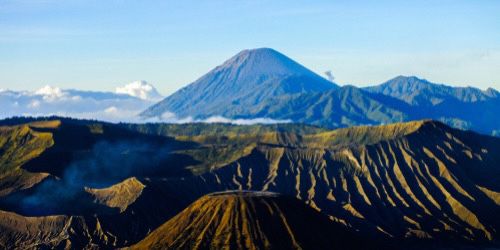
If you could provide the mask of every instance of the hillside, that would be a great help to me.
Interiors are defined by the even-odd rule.
[[[114,236],[102,231],[99,220],[94,218],[84,218],[80,216],[69,216],[59,215],[55,216],[27,217],[21,216],[14,213],[0,211],[0,244],[0,248],[5,249],[96,249],[110,243],[114,240]]]
[[[440,122],[427,120],[376,126],[367,126],[330,130],[293,124],[240,126],[217,124],[196,124],[180,125],[158,124],[112,124],[93,121],[62,119],[24,119],[0,121],[10,125],[1,127],[3,144],[0,158],[16,164],[2,164],[4,175],[0,180],[3,195],[0,199],[0,210],[5,211],[4,222],[47,220],[48,216],[66,215],[61,222],[44,224],[49,233],[44,236],[33,234],[38,224],[27,224],[21,227],[5,226],[6,233],[0,244],[21,246],[21,239],[41,245],[45,242],[64,242],[60,236],[62,226],[69,217],[76,218],[85,230],[72,230],[71,243],[84,246],[95,244],[102,248],[126,247],[138,242],[198,199],[210,193],[231,190],[271,192],[300,200],[331,220],[344,225],[350,231],[357,231],[370,238],[386,238],[399,243],[410,240],[422,244],[498,246],[500,219],[496,213],[500,205],[500,139],[451,128]],[[14,148],[23,143],[31,145],[30,154]]]
[[[367,241],[360,241],[361,236],[349,232],[345,226],[329,221],[327,217],[307,206],[294,198],[290,198],[267,192],[221,192],[207,195],[199,199],[173,218],[148,235],[144,240],[131,247],[131,249],[365,249],[369,246],[373,249],[376,245]]]
[[[36,157],[37,157],[54,144],[53,137],[51,133],[38,132],[34,130],[28,125],[21,125],[13,127],[0,127],[0,197],[15,191],[29,188],[47,177],[47,173],[29,173],[20,167]],[[59,122],[49,122],[45,123],[33,123],[32,127],[58,126]]]

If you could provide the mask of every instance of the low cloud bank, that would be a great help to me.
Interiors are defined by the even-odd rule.
[[[167,112],[158,117],[152,118],[145,118],[138,116],[142,111],[154,104],[157,100],[162,98],[153,86],[143,81],[137,81],[126,85],[117,89],[115,93],[111,92],[100,92],[65,89],[50,86],[46,86],[34,91],[13,91],[0,89],[0,119],[18,116],[25,116],[38,117],[55,116],[68,117],[82,119],[92,119],[117,123],[117,122],[136,123],[158,122],[182,124],[183,123],[227,123],[239,125],[264,124],[286,123],[293,122],[290,120],[278,120],[269,118],[235,119],[228,118],[221,116],[214,116],[204,119],[198,119],[191,117],[178,117],[173,113]]]
[[[56,116],[83,119],[91,119],[116,123],[120,122],[129,123],[172,123],[176,124],[195,123],[225,123],[239,125],[266,124],[289,123],[293,120],[284,120],[268,118],[236,119],[227,118],[222,116],[214,116],[204,119],[196,119],[190,116],[181,118],[172,113],[164,113],[161,117],[149,118],[140,117],[139,114],[150,105],[128,100],[124,101],[112,102],[108,105],[89,107],[76,108],[66,101],[55,101],[48,103],[41,100],[32,101],[26,108],[12,108],[5,104],[6,110],[0,110],[0,119],[17,116],[34,117],[39,117]]]
[[[153,100],[143,99],[127,94],[107,92],[84,91],[68,89],[62,89],[50,86],[46,86],[34,91],[22,91],[0,90],[0,119],[15,116],[49,116],[53,115],[89,119],[95,119],[114,122],[125,120],[135,116],[143,110],[155,103]]]
[[[75,113],[69,112],[32,113],[22,113],[13,116],[40,117],[55,116],[82,119],[90,119],[116,123],[122,122],[125,123],[171,123],[175,124],[198,123],[224,123],[238,125],[268,124],[289,123],[294,122],[289,119],[284,120],[280,119],[264,118],[240,119],[233,119],[220,116],[214,116],[204,119],[196,119],[189,117],[180,118],[171,113],[166,116],[151,118],[143,118],[138,115],[142,110],[126,110],[113,106],[112,106],[103,110],[98,110],[91,112],[79,112]],[[0,118],[7,118],[12,116],[0,116]]]
[[[160,117],[150,118],[141,121],[144,122],[160,122],[181,124],[186,123],[226,123],[238,125],[266,124],[286,123],[290,123],[294,121],[289,119],[283,120],[279,119],[265,118],[266,117],[258,118],[244,119],[240,118],[234,119],[228,118],[221,116],[212,116],[208,118],[204,119],[195,119],[190,116],[181,118],[177,117],[174,113],[170,112],[165,112]]]

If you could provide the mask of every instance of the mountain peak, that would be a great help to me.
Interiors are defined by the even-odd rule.
[[[251,49],[246,49],[239,52],[238,54],[273,54],[281,54],[281,53],[271,48],[263,47],[259,48]]]
[[[273,49],[267,48],[256,48],[258,49],[243,50],[194,82],[178,91],[142,113],[143,117],[161,116],[165,112],[175,113],[179,117],[191,116],[197,118],[206,118],[212,116],[225,116],[232,117],[236,114],[244,117],[245,111],[259,105],[262,101],[285,95],[325,91],[337,88],[337,85],[320,76],[288,57]],[[230,107],[232,114],[223,111]]]
[[[311,76],[316,74],[306,68],[283,54],[271,48],[258,48],[254,49],[250,49],[244,50],[235,55],[215,69],[226,69],[230,68],[235,70],[242,76],[246,76],[253,77],[261,75],[307,75]]]
[[[410,75],[411,76],[399,75],[397,76],[390,80],[390,81],[393,80],[403,80],[420,81],[427,81],[424,79],[420,78],[416,76]]]
[[[415,88],[420,86],[420,87],[432,85],[432,83],[431,83],[425,79],[419,78],[416,76],[406,76],[400,75],[396,77],[392,79],[391,79],[381,85],[389,85],[396,86],[394,85],[402,86],[406,86]]]

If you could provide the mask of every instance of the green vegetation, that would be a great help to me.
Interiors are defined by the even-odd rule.
[[[122,124],[120,125],[137,132],[148,134],[167,136],[183,138],[184,137],[193,137],[200,136],[210,138],[214,138],[231,140],[239,136],[253,136],[271,132],[286,132],[300,134],[310,134],[328,130],[323,128],[308,125],[298,124],[283,124],[261,125],[236,125],[220,123],[210,123],[212,124],[202,123],[176,124],[154,123],[147,124]]]
[[[23,125],[11,127],[0,127],[0,178],[10,173],[11,171],[16,170],[25,163],[41,154],[41,153],[54,144],[52,136],[50,133],[34,131],[28,123],[27,125]],[[36,127],[41,125],[35,125]]]

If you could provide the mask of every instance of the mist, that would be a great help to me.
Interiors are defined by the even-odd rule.
[[[85,192],[85,187],[92,188],[106,188],[133,176],[140,178],[161,175],[183,175],[185,166],[194,162],[175,153],[166,143],[150,143],[136,140],[134,141],[125,141],[111,142],[105,141],[96,143],[90,151],[76,157],[76,159],[68,165],[60,176],[51,176],[28,192],[23,193],[18,196],[8,199],[21,213],[29,215],[43,215],[64,214],[70,211],[79,211],[88,213],[96,209],[87,207],[75,208],[81,204],[92,204],[90,195]]]
[[[289,123],[294,122],[289,119],[282,120],[263,117],[260,118],[244,119],[239,118],[237,119],[228,118],[223,116],[211,116],[205,119],[195,119],[191,116],[183,117],[178,117],[175,113],[169,112],[165,112],[159,117],[150,118],[141,120],[141,122],[159,122],[180,124],[191,123],[224,123],[238,125],[268,124]]]

